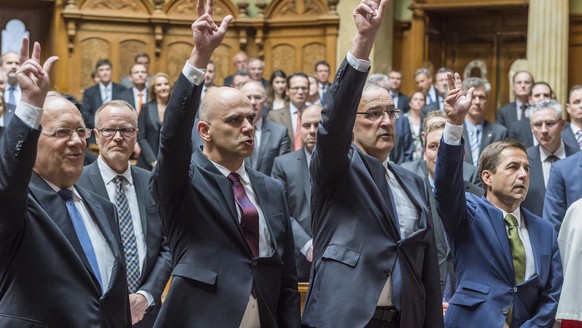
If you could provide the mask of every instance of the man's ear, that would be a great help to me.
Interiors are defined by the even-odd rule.
[[[197,125],[197,130],[202,140],[207,141],[205,142],[211,141],[210,126],[211,125],[204,121],[199,121]]]

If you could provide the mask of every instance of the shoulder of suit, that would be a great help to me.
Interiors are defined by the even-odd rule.
[[[101,206],[106,207],[113,209],[113,205],[110,201],[109,199],[105,198],[102,196],[89,189],[78,184],[75,184],[75,187],[80,194],[88,205],[89,206],[91,206],[92,202],[93,201],[97,201],[99,202]]]

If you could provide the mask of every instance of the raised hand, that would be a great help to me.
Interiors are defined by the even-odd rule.
[[[353,12],[354,20],[356,25],[357,31],[352,48],[350,49],[350,53],[359,59],[367,59],[371,50],[375,38],[378,31],[381,27],[383,22],[385,9],[390,0],[362,0],[354,10]]]
[[[459,74],[455,72],[454,76],[448,72],[448,81],[449,91],[448,95],[444,101],[444,106],[450,123],[457,125],[463,124],[465,117],[469,110],[472,100],[474,88],[469,89],[466,96],[462,89],[462,82]]]
[[[213,0],[207,0],[206,5],[203,0],[198,0],[197,6],[198,18],[191,26],[195,46],[190,57],[189,62],[192,66],[205,69],[208,62],[213,52],[221,43],[226,33],[229,24],[233,18],[231,15],[225,16],[220,26],[217,26],[212,18],[213,6]]]
[[[36,107],[42,108],[47,93],[50,87],[50,73],[54,64],[59,58],[55,56],[48,58],[42,66],[40,65],[41,47],[39,43],[35,42],[33,47],[32,56],[29,58],[29,41],[28,37],[24,37],[20,52],[20,61],[21,65],[19,69],[16,73],[17,80],[22,91],[21,101]]]

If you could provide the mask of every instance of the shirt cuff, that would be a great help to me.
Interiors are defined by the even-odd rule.
[[[201,85],[204,80],[204,76],[206,71],[206,69],[202,69],[194,67],[189,63],[187,61],[182,71],[182,74],[193,84],[197,86]]]
[[[23,102],[19,102],[17,107],[15,111],[15,115],[21,119],[25,123],[29,126],[35,129],[39,129],[42,115],[43,111],[42,109],[28,104]]]
[[[312,246],[313,241],[312,239],[308,241],[307,241],[304,245],[300,250],[300,251],[305,257],[307,254],[308,249]]]
[[[361,72],[368,72],[371,65],[371,61],[362,59],[358,59],[355,57],[349,52],[348,51],[346,58],[349,64],[355,69]]]
[[[142,295],[147,299],[148,305],[148,307],[152,306],[153,302],[154,304],[154,299],[152,295],[148,292],[144,290],[139,290],[135,293],[138,294]]]
[[[460,145],[463,133],[463,129],[464,125],[455,125],[448,122],[446,122],[443,135],[443,139],[446,144],[453,145]]]

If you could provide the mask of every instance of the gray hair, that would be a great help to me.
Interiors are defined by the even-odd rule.
[[[380,83],[384,82],[387,87],[388,85],[389,87],[390,83],[388,76],[384,74],[380,73],[377,73],[370,75],[367,81],[367,83],[371,83],[379,85],[383,87]]]
[[[475,77],[469,77],[462,82],[463,91],[466,92],[471,88],[484,88],[486,92],[487,95],[489,91],[486,84],[485,80]]]
[[[101,105],[97,110],[95,114],[95,121],[94,125],[97,129],[99,126],[100,116],[102,111],[106,108],[111,106],[124,107],[128,108],[132,113],[132,115],[131,120],[134,125],[135,129],[136,128],[138,127],[137,120],[137,114],[132,105],[125,101],[121,100],[111,100]]]
[[[414,74],[414,77],[417,77],[419,75],[424,74],[428,77],[431,77],[432,75],[430,71],[428,69],[424,68],[419,68],[421,69],[417,69]]]
[[[560,119],[562,118],[563,109],[560,103],[552,99],[546,99],[538,102],[531,106],[530,107],[530,115],[537,112],[547,109],[551,109],[555,112],[556,116]]]

